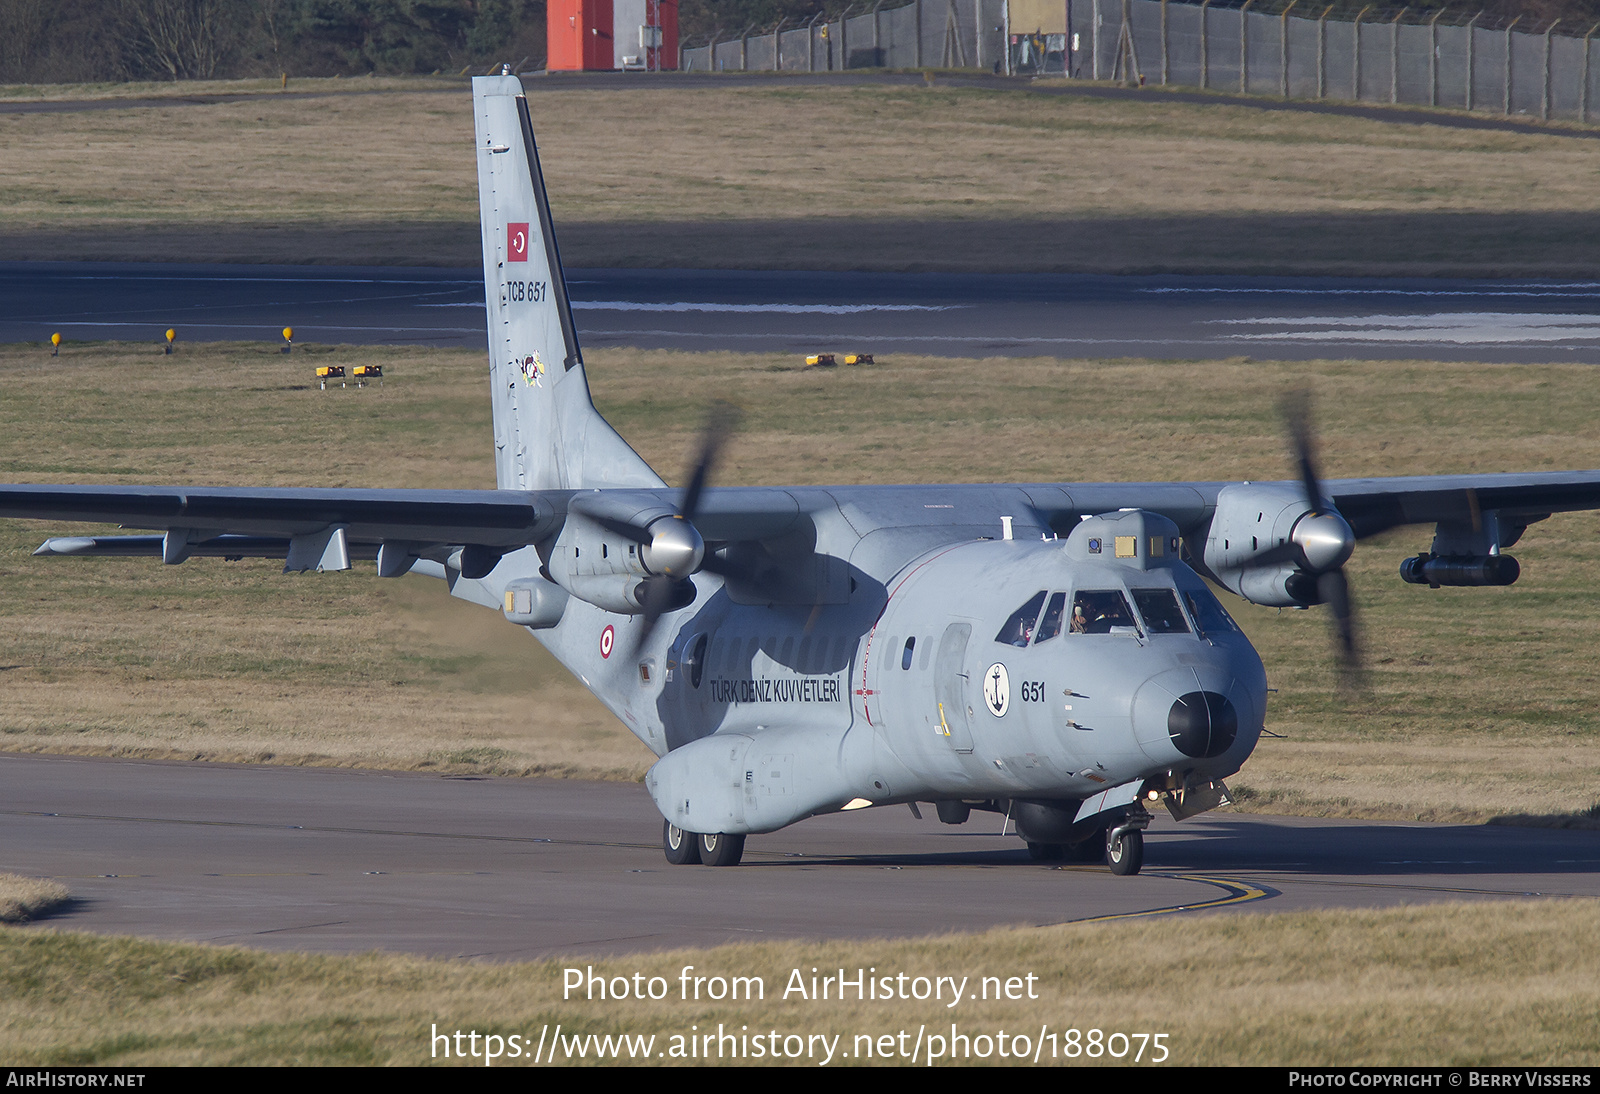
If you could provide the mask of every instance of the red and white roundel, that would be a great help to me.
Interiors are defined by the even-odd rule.
[[[599,645],[600,652],[603,659],[608,659],[613,649],[615,638],[614,627],[608,624],[603,630],[600,636]]]

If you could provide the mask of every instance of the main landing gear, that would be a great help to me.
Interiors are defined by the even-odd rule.
[[[673,865],[703,864],[711,866],[735,866],[741,861],[746,836],[715,833],[705,834],[689,833],[664,820],[663,845],[666,858]]]

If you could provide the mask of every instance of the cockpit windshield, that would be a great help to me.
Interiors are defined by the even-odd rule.
[[[1208,589],[1202,588],[1183,591],[1183,598],[1202,635],[1207,632],[1224,633],[1238,631],[1238,627],[1214,595]]]
[[[1080,590],[1074,596],[1070,630],[1073,634],[1109,634],[1114,627],[1135,627],[1135,621],[1124,594],[1119,590]]]
[[[1157,635],[1190,633],[1189,625],[1183,614],[1174,591],[1168,588],[1132,589],[1133,599],[1141,617],[1144,621],[1147,633]]]
[[[1032,597],[1009,617],[995,638],[996,642],[1026,648],[1031,638],[1047,594],[1046,590],[1041,590]]]

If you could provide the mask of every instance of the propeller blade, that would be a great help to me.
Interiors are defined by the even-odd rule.
[[[1323,496],[1314,465],[1314,439],[1310,422],[1310,392],[1306,389],[1298,389],[1285,394],[1280,403],[1280,409],[1285,419],[1294,458],[1298,466],[1303,489],[1313,513],[1323,512]]]
[[[1362,665],[1355,632],[1354,607],[1346,575],[1342,568],[1329,571],[1318,577],[1317,586],[1319,598],[1329,607],[1337,651],[1340,659],[1340,681],[1342,689],[1353,689],[1361,685]]]
[[[739,409],[727,402],[717,401],[710,407],[702,433],[699,453],[679,505],[679,514],[691,523],[697,513],[702,492],[724,444],[731,434],[740,416]]]

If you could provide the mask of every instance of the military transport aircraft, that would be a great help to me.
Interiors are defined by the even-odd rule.
[[[593,408],[548,209],[526,97],[514,76],[473,80],[497,489],[483,491],[0,485],[0,517],[116,523],[161,534],[48,539],[38,555],[151,555],[170,565],[205,556],[284,558],[286,571],[348,569],[355,560],[375,561],[380,577],[425,573],[532,633],[656,754],[646,787],[663,816],[664,851],[672,863],[737,864],[748,834],[770,832],[814,815],[899,803],[933,803],[942,822],[963,823],[974,808],[1006,814],[1037,857],[1103,857],[1117,874],[1140,869],[1144,829],[1158,803],[1181,819],[1227,802],[1226,778],[1239,770],[1263,730],[1267,690],[1262,661],[1202,578],[1259,605],[1328,605],[1347,665],[1355,660],[1344,566],[1358,539],[1402,524],[1436,524],[1431,550],[1405,562],[1402,577],[1435,586],[1510,584],[1518,564],[1505,553],[1529,524],[1556,512],[1600,507],[1600,472],[1318,481],[1304,407],[1290,407],[1299,478],[1283,482],[982,484],[819,488],[711,488],[707,481],[730,421],[715,412],[687,487],[672,491]]]

